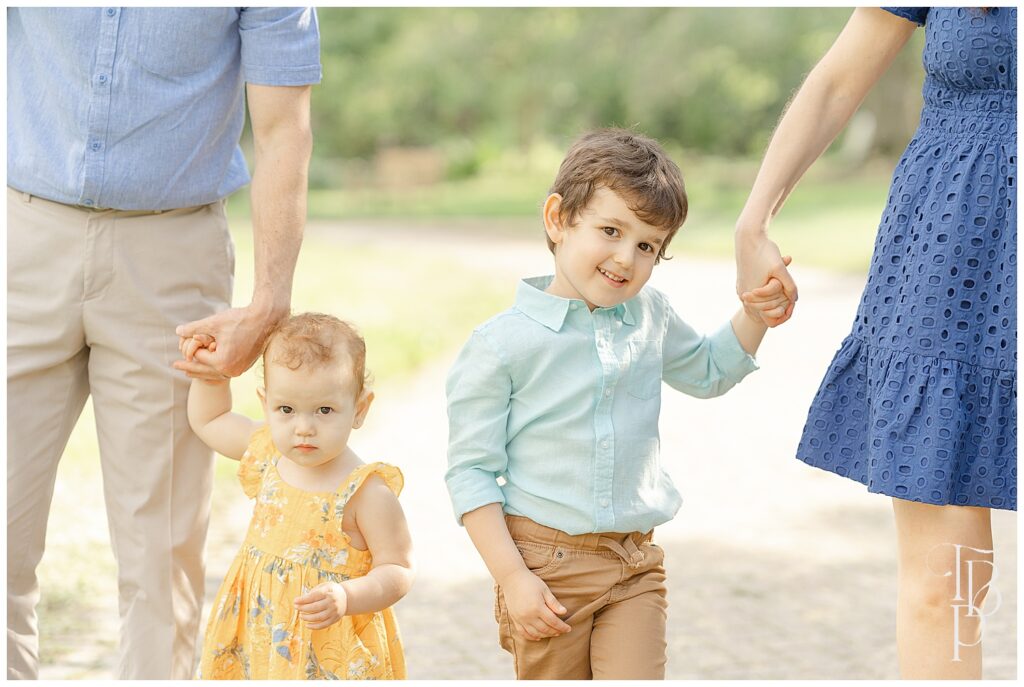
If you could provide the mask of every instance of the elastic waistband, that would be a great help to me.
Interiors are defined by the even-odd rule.
[[[925,107],[951,110],[977,115],[1015,117],[1017,108],[1017,90],[991,88],[972,90],[953,88],[928,78],[922,92]]]
[[[1015,115],[1000,114],[996,116],[987,115],[983,116],[978,113],[940,107],[926,106],[921,113],[919,131],[926,135],[948,137],[963,137],[1001,141],[1016,144],[1017,123]]]
[[[634,532],[623,533],[619,532],[591,533],[572,535],[559,530],[545,526],[525,517],[505,514],[505,518],[510,534],[514,540],[523,540],[576,550],[605,551],[611,548],[609,542],[622,546],[627,540],[637,545],[651,541],[653,537],[653,530],[646,533]]]

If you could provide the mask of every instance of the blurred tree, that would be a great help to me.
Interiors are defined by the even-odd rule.
[[[759,156],[788,99],[843,26],[852,10],[836,8],[320,8],[324,82],[314,92],[315,158],[370,158],[381,146],[435,145],[457,156],[449,167],[462,176],[478,168],[480,151],[517,147],[525,149],[544,139],[562,144],[587,127],[615,125],[633,126],[672,145],[719,155]],[[904,145],[915,125],[922,76],[920,64],[921,36],[901,56],[863,106],[876,115],[875,143],[888,149]]]

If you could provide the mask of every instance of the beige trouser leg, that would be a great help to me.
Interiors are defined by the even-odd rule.
[[[160,213],[83,210],[8,191],[8,677],[35,677],[38,673],[38,633],[35,610],[39,595],[35,572],[42,555],[57,463],[87,395],[93,394],[110,534],[117,563],[122,625],[119,678],[189,678],[194,664],[194,646],[203,595],[203,555],[212,481],[212,454],[189,430],[185,409],[189,380],[169,366],[178,356],[174,327],[224,308],[229,302],[234,258],[221,203]]]
[[[570,535],[521,517],[505,516],[509,531],[528,568],[543,580],[568,613],[564,619],[573,629],[569,633],[536,641],[529,640],[513,632],[501,589],[497,589],[497,614],[500,644],[513,655],[517,679],[612,679],[625,680],[664,679],[666,656],[666,592],[663,550],[650,543],[650,536],[637,533],[615,533]]]

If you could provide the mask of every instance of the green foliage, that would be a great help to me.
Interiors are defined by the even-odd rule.
[[[447,154],[449,179],[467,178],[485,166],[489,150],[511,147],[525,149],[545,140],[560,148],[584,129],[610,125],[633,126],[665,143],[700,152],[729,155],[759,155],[789,97],[842,28],[851,11],[843,8],[323,8],[319,10],[324,80],[314,91],[313,114],[316,136],[313,186],[336,187],[349,178],[320,160],[371,158],[382,145],[438,146]],[[900,117],[879,120],[882,127],[897,127],[897,134],[879,136],[883,141],[907,139],[913,126],[911,113],[920,99],[920,42],[905,49],[891,70],[896,86],[881,86],[885,99],[869,99],[865,107],[878,113],[899,110]]]

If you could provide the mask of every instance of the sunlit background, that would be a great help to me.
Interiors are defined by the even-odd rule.
[[[444,491],[444,370],[474,326],[511,304],[516,280],[548,265],[538,212],[564,151],[575,136],[594,126],[627,126],[661,141],[684,171],[691,214],[669,251],[680,258],[657,269],[666,274],[703,275],[698,283],[664,281],[668,293],[708,289],[691,310],[701,326],[718,325],[736,305],[731,290],[732,230],[776,121],[793,92],[844,25],[849,9],[585,9],[326,9],[319,10],[324,79],[313,91],[314,153],[310,171],[309,224],[295,279],[293,309],[328,311],[357,323],[365,335],[379,399],[361,439],[369,460],[384,459],[402,466],[409,484],[403,501],[414,526],[421,569],[415,591],[398,606],[413,678],[512,678],[510,659],[495,645],[489,577],[453,521]],[[811,395],[853,314],[893,166],[915,127],[920,106],[922,31],[917,33],[838,140],[803,181],[772,228],[772,236],[795,261],[825,318],[838,323],[814,343],[813,297],[788,331],[771,332],[746,400],[679,406],[702,422],[663,416],[663,444],[668,452],[722,451],[722,482],[677,481],[688,503],[667,532],[671,581],[698,589],[699,605],[687,608],[688,592],[671,589],[669,677],[894,677],[894,545],[888,502],[851,483],[795,464],[792,455]],[[92,409],[88,404],[61,463],[40,579],[42,677],[110,677],[117,647],[116,567],[109,549]],[[219,456],[208,555],[208,604],[244,535],[250,507],[236,485],[235,464]],[[253,283],[248,188],[228,203],[237,256],[235,302],[246,304]],[[1015,568],[1006,567],[999,641],[988,677],[1015,677]],[[704,521],[689,515],[758,491],[794,490],[775,507],[779,530],[766,537],[750,520],[764,520],[752,497]],[[733,477],[732,448],[754,454],[769,480],[757,486]],[[785,536],[785,513],[821,526],[802,549]],[[258,418],[253,373],[233,382],[238,409]],[[724,426],[727,449],[686,444],[705,422]],[[848,499],[865,510],[814,510],[800,502]],[[720,523],[713,546],[685,527],[712,519]],[[997,543],[1015,543],[1015,520],[997,517]],[[675,475],[703,474],[686,455],[668,469]],[[756,415],[779,433],[760,436],[744,418]],[[849,595],[852,589],[871,597],[870,603],[854,595],[837,604],[818,594]],[[794,578],[814,547],[821,564]],[[872,549],[871,555],[838,545],[830,534]],[[399,434],[416,450],[389,456]],[[709,631],[698,619],[724,613],[721,626]],[[768,556],[742,558],[760,543],[774,547]],[[770,598],[773,617],[755,616]],[[822,644],[798,648],[810,633]],[[788,591],[771,587],[775,578],[791,585]],[[675,305],[687,317],[689,300]],[[248,131],[242,144],[252,160]]]

